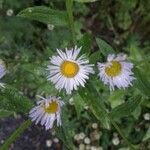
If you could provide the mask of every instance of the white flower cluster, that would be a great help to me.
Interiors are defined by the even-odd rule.
[[[47,79],[51,81],[55,86],[55,88],[59,90],[60,92],[63,88],[65,90],[67,94],[71,94],[73,90],[77,90],[79,86],[85,87],[85,85],[88,79],[90,74],[94,74],[94,64],[90,64],[85,54],[81,55],[80,54],[81,48],[76,47],[71,49],[67,49],[64,51],[57,49],[58,54],[51,57],[50,60],[50,64],[49,64],[47,69],[48,71],[48,75]],[[114,90],[116,88],[115,87],[124,89],[132,85],[132,81],[136,78],[133,77],[132,67],[133,69],[133,64],[127,61],[127,56],[124,54],[119,54],[115,56],[116,55],[112,54],[107,56],[107,62],[103,63],[99,62],[98,63],[99,76],[102,81],[105,84],[109,86],[110,90]],[[29,115],[33,122],[34,120],[36,124],[39,123],[45,126],[46,130],[52,128],[55,120],[57,120],[57,126],[61,126],[61,108],[64,104],[64,102],[58,97],[52,96],[48,96],[50,97],[46,98],[39,96],[41,99],[41,101],[37,102],[37,106],[36,106],[30,111]],[[6,73],[6,69],[4,64],[1,60],[0,63],[0,80]],[[0,83],[0,87],[4,87],[4,83]]]
[[[48,75],[47,79],[51,81],[55,86],[55,88],[59,90],[60,92],[63,88],[65,90],[67,94],[71,94],[73,90],[77,90],[79,86],[85,87],[84,86],[88,79],[90,74],[94,74],[93,64],[90,64],[85,54],[83,55],[79,55],[81,50],[82,49],[76,47],[71,49],[67,49],[64,51],[57,49],[58,54],[51,57],[50,60],[50,64],[49,64],[47,69],[48,71]],[[114,90],[116,88],[115,87],[124,89],[132,85],[132,81],[136,78],[133,77],[133,73],[131,69],[133,68],[133,64],[127,61],[127,58],[125,54],[120,54],[116,55],[116,57],[113,53],[112,55],[108,55],[107,62],[103,63],[98,62],[98,64],[99,76],[102,81],[105,84],[109,86],[110,90]],[[42,100],[37,103],[38,106],[34,107],[30,112],[30,117],[36,124],[40,122],[40,124],[45,126],[46,130],[52,128],[53,126],[54,121],[57,120],[57,126],[61,125],[61,107],[65,104],[60,100],[61,99],[54,96],[51,96],[47,98],[40,97]]]

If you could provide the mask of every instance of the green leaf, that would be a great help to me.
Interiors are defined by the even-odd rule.
[[[82,53],[90,54],[89,53],[91,52],[92,38],[91,34],[87,33],[85,33],[82,38],[81,38],[79,42],[79,46],[81,46],[82,47],[81,52]]]
[[[97,51],[91,54],[89,60],[90,58],[90,62],[94,64],[99,61],[100,61],[102,57],[101,52],[102,51],[98,50]]]
[[[21,11],[17,16],[30,19],[33,20],[39,21],[47,24],[51,24],[55,26],[67,26],[68,24],[67,17],[67,13],[63,11],[55,10],[48,8],[50,7],[41,6],[37,6],[35,7],[31,7]]]
[[[147,78],[143,72],[142,74],[142,70],[137,68],[135,68],[134,71],[136,79],[135,87],[136,87],[146,96],[150,97],[150,92],[149,91],[150,87],[150,83],[148,79]]]
[[[130,99],[130,100],[118,106],[111,110],[113,111],[110,112],[110,116],[114,119],[118,119],[126,116],[131,115],[132,112],[141,104],[142,100],[141,96],[137,96]]]
[[[65,149],[72,150],[74,150],[74,146],[73,142],[72,137],[74,130],[73,125],[74,125],[72,121],[69,120],[69,118],[68,111],[65,107],[62,112],[62,114],[63,126],[59,127],[60,128],[56,127],[55,129],[58,137],[62,140],[65,147]]]
[[[15,112],[22,113],[28,113],[29,111],[33,106],[33,102],[26,97],[19,93],[16,89],[9,87],[5,87],[5,89],[0,91],[0,109],[3,109]]]
[[[142,141],[146,141],[146,140],[150,139],[150,127],[149,127]]]
[[[85,88],[81,88],[78,93],[79,93],[82,98],[83,99],[85,103],[87,103],[90,108],[92,112],[99,121],[100,121],[104,128],[109,129],[110,129],[110,123],[107,116],[105,109],[105,106],[101,97],[94,86],[93,87],[92,83],[87,83]]]
[[[135,119],[138,119],[141,113],[141,107],[139,106],[132,112],[134,113],[132,113]]]
[[[73,0],[77,2],[84,3],[95,2],[99,0]]]
[[[80,95],[78,94],[76,94],[73,96],[75,107],[77,114],[78,120],[80,118],[81,112],[83,109],[84,103]]]
[[[100,50],[101,50],[101,53],[105,56],[107,56],[109,54],[115,53],[112,47],[105,41],[99,38],[96,38],[96,41]]]
[[[112,108],[114,108],[119,105],[123,103],[124,101],[124,91],[122,90],[118,90],[111,92],[111,93],[108,100],[110,103]]]
[[[8,117],[13,114],[15,113],[12,111],[11,111],[0,109],[0,118],[3,118]]]

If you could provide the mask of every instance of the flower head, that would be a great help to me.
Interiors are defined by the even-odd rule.
[[[89,75],[90,73],[94,73],[92,66],[94,65],[90,64],[88,58],[87,60],[85,55],[78,56],[80,52],[81,48],[74,47],[76,48],[69,50],[67,48],[65,52],[64,52],[60,50],[57,50],[58,54],[57,56],[52,56],[54,57],[50,58],[50,65],[48,65],[48,72],[49,70],[48,80],[50,80],[54,85],[55,83],[55,87],[59,90],[65,89],[67,93],[68,94],[72,94],[70,93],[74,90],[77,90],[77,87],[81,85],[82,86],[84,87],[84,83],[85,84],[87,79],[89,79]]]
[[[119,88],[125,88],[133,84],[131,83],[135,78],[133,77],[133,73],[131,69],[133,68],[133,64],[127,61],[126,59],[126,55],[121,53],[116,56],[114,54],[110,55],[108,55],[106,63],[98,63],[99,74],[100,78],[104,83],[104,84],[109,85],[110,89],[110,90],[114,90],[115,86]]]
[[[54,96],[50,96],[47,98],[46,98],[39,96],[41,99],[41,100],[37,102],[37,106],[31,109],[30,113],[29,111],[29,116],[33,122],[34,120],[36,125],[37,123],[38,125],[39,121],[42,126],[44,125],[46,129],[47,130],[52,128],[55,120],[57,120],[57,126],[61,126],[61,108],[64,104],[64,102],[60,100],[59,96],[58,98]]]
[[[6,68],[2,60],[0,60],[0,80],[6,73]],[[4,87],[4,84],[2,83],[0,83],[0,86],[3,87]]]

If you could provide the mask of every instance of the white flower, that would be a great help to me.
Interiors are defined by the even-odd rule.
[[[133,68],[133,64],[127,61],[126,59],[126,55],[121,53],[116,56],[113,53],[112,55],[108,55],[106,63],[98,63],[99,74],[100,78],[104,83],[104,84],[109,85],[110,89],[110,90],[114,90],[115,86],[119,88],[119,89],[124,88],[124,89],[132,85],[132,83],[131,83],[135,78],[133,77],[133,73],[131,69]]]
[[[54,84],[55,84],[56,89],[60,90],[65,89],[67,93],[68,94],[72,94],[70,93],[74,90],[77,90],[77,87],[81,85],[83,88],[85,84],[87,79],[89,79],[89,75],[90,73],[94,73],[92,66],[94,65],[90,64],[88,58],[87,60],[85,55],[78,56],[80,52],[81,48],[74,47],[76,48],[68,50],[67,47],[65,52],[57,49],[58,55],[51,58],[50,59],[50,65],[48,65],[48,72],[49,70],[48,80],[49,80]]]
[[[57,126],[61,126],[61,108],[64,104],[64,102],[60,100],[59,96],[58,98],[54,96],[50,96],[47,98],[43,98],[45,97],[37,96],[42,99],[41,100],[37,102],[37,106],[31,109],[30,113],[29,111],[29,116],[33,122],[34,120],[36,125],[37,123],[38,125],[39,121],[42,126],[44,125],[46,130],[51,129],[53,126],[55,120],[57,120]]]
[[[6,68],[2,60],[0,60],[0,80],[6,73]],[[3,87],[4,87],[4,84],[2,83],[0,83],[0,86]]]

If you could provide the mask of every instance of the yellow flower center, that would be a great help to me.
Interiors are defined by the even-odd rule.
[[[113,77],[114,77],[120,74],[122,68],[120,63],[117,61],[111,61],[111,65],[105,68],[105,71],[108,76]]]
[[[72,78],[72,77],[76,76],[79,70],[79,65],[76,63],[69,61],[63,61],[63,62],[60,67],[60,68],[62,75],[63,75],[68,78]]]
[[[46,112],[50,114],[56,113],[58,109],[58,103],[56,101],[52,101],[49,105],[50,106],[46,107],[44,106],[45,113]]]

